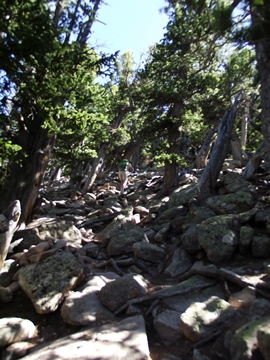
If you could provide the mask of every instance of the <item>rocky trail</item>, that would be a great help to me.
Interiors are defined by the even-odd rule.
[[[105,179],[100,180],[90,192],[83,196],[78,189],[70,188],[66,179],[45,183],[40,192],[40,205],[31,224],[16,231],[0,279],[1,290],[0,295],[0,337],[1,359],[93,359],[209,360],[221,360],[270,359],[270,174],[264,172],[251,181],[243,180],[241,170],[228,161],[221,174],[216,195],[208,199],[204,207],[196,203],[196,191],[201,172],[191,169],[183,173],[178,187],[168,196],[161,198],[156,197],[162,183],[162,172],[146,169],[130,175],[130,182],[125,196],[120,194],[117,173],[112,173]]]

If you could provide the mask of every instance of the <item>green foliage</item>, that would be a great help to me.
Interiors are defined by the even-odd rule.
[[[170,154],[162,153],[162,154],[154,156],[154,161],[156,161],[158,166],[164,166],[166,161],[167,162],[171,164],[174,163],[182,167],[188,166],[187,165],[187,163],[183,157],[179,155],[174,153]]]

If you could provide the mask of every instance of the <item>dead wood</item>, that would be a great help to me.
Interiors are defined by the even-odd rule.
[[[21,213],[21,207],[20,202],[19,200],[15,200],[3,213],[4,214],[0,214],[0,273],[7,255],[8,250],[14,233],[16,229]]]
[[[122,306],[117,310],[115,312],[116,315],[120,313],[124,310],[131,305],[146,302],[144,301],[149,301],[158,299],[162,299],[175,296],[182,295],[186,294],[190,292],[202,290],[206,288],[214,286],[216,284],[216,280],[212,283],[202,284],[195,286],[189,287],[177,288],[174,290],[170,290],[174,287],[173,286],[165,290],[163,289],[156,292],[152,294],[147,295],[137,298],[132,299],[128,301]]]
[[[204,203],[207,198],[211,196],[214,192],[215,186],[221,171],[223,164],[225,158],[228,152],[233,128],[233,125],[236,118],[238,104],[240,96],[240,94],[235,100],[234,104],[230,111],[226,111],[218,127],[218,137],[213,149],[210,159],[201,177],[200,181],[198,185],[198,192],[197,199],[200,204]]]
[[[178,281],[183,281],[194,275],[199,275],[209,277],[219,278],[223,281],[228,281],[243,288],[249,286],[251,286],[255,288],[257,292],[261,294],[265,294],[265,297],[270,297],[270,284],[263,282],[259,279],[256,281],[240,275],[230,270],[223,268],[217,268],[214,264],[204,266],[200,263],[195,263],[190,270],[185,273]],[[268,293],[269,290],[269,295]]]

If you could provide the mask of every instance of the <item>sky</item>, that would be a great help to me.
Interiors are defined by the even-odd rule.
[[[162,39],[168,20],[167,16],[159,11],[166,4],[164,0],[106,0],[107,5],[103,4],[98,12],[98,20],[101,22],[95,22],[92,28],[92,32],[90,40],[91,45],[95,47],[97,51],[103,51],[107,53],[114,53],[119,50],[121,55],[128,50],[133,50],[135,62],[139,64],[141,55],[146,53],[150,45],[152,45]]]

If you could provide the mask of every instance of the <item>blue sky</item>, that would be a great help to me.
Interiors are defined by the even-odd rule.
[[[157,42],[162,38],[165,31],[164,29],[168,21],[167,15],[158,11],[166,5],[165,0],[106,0],[107,5],[103,4],[98,13],[98,20],[102,21],[105,25],[99,22],[95,23],[92,28],[92,34],[90,40],[91,45],[95,47],[97,50],[113,53],[120,49],[120,55],[128,50],[133,50],[135,61],[138,63],[142,54],[147,52],[149,46]]]

